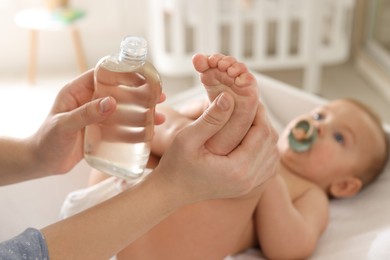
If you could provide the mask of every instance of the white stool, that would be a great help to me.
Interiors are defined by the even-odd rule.
[[[36,80],[36,67],[37,59],[38,37],[38,31],[55,31],[69,29],[73,39],[77,60],[80,72],[84,72],[87,68],[85,57],[77,24],[83,17],[79,17],[71,21],[64,21],[60,19],[54,19],[52,10],[41,8],[32,8],[20,11],[16,16],[15,19],[16,24],[21,27],[30,30],[29,62],[28,69],[28,80],[30,84],[34,84]]]

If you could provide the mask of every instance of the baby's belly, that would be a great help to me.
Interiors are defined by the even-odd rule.
[[[179,210],[158,225],[128,247],[118,255],[118,259],[132,259],[152,260],[157,259],[162,260],[187,259],[208,259],[217,260],[239,252],[245,249],[256,245],[256,239],[253,219],[254,211],[257,205],[259,196],[243,199],[216,200],[203,202],[185,207]]]

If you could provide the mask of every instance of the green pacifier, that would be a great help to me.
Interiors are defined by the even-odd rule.
[[[309,150],[316,140],[317,136],[317,128],[316,128],[307,120],[301,120],[292,128],[288,137],[289,141],[289,144],[292,150],[296,152],[303,152]]]

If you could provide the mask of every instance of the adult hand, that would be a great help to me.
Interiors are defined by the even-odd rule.
[[[91,101],[94,91],[93,70],[90,70],[64,86],[57,96],[51,110],[46,119],[37,132],[29,140],[35,155],[36,167],[43,175],[66,173],[76,165],[83,157],[83,151],[84,129],[87,125],[100,122],[106,119],[116,110],[116,100],[111,97],[105,97],[96,99]],[[162,114],[156,114],[155,119],[155,124],[160,124],[165,120]],[[158,102],[164,102],[165,96],[163,93]]]
[[[224,93],[219,96],[198,120],[178,133],[171,146],[166,150],[155,171],[169,183],[173,186],[172,190],[189,202],[194,202],[206,199],[211,199],[235,197],[243,195],[260,185],[273,176],[279,155],[276,147],[277,133],[267,119],[263,105],[259,103],[255,119],[251,127],[239,146],[225,156],[213,154],[207,147],[206,142],[223,127],[230,118],[234,104],[233,98],[228,93]],[[223,113],[219,112],[221,109],[227,110]]]

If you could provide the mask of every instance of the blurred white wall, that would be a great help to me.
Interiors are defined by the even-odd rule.
[[[119,43],[124,36],[131,34],[147,37],[147,1],[137,0],[72,0],[71,5],[84,9],[86,12],[85,20],[80,24],[80,30],[83,44],[87,60],[88,67],[93,67],[101,57],[115,52],[119,50]],[[29,33],[26,29],[20,28],[14,23],[14,18],[18,11],[25,8],[38,7],[43,3],[43,0],[0,0],[0,76],[12,74],[26,73],[28,61]],[[73,72],[78,70],[75,52],[70,32],[66,31],[41,32],[39,36],[38,53],[38,73],[64,70]]]

